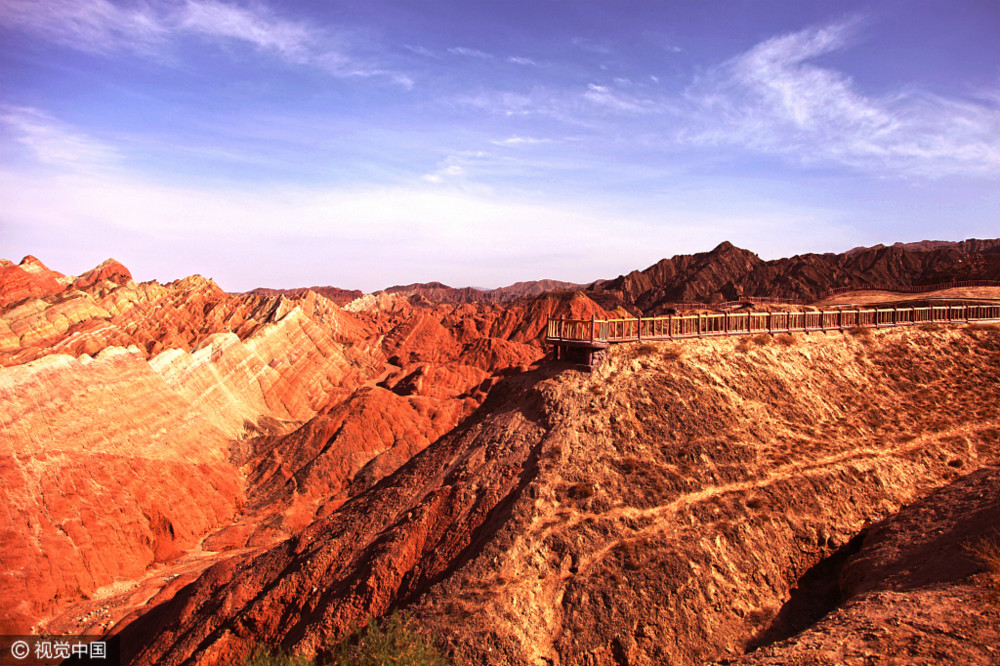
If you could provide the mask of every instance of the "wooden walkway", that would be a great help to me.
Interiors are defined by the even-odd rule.
[[[963,323],[982,321],[1000,321],[1000,304],[956,305],[903,308],[898,307],[823,311],[797,311],[672,315],[645,318],[589,319],[548,318],[546,342],[555,346],[557,359],[584,356],[581,361],[592,365],[603,355],[599,353],[611,344],[642,341],[674,340],[706,337],[801,332],[841,331],[853,328],[887,328],[931,324]]]

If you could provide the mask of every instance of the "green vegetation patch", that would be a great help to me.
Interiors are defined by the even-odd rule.
[[[380,624],[371,618],[367,626],[351,639],[343,641],[335,652],[337,666],[382,666],[391,664],[402,666],[450,666],[451,662],[443,656],[441,652],[433,642],[416,629],[412,621],[397,613],[393,613]]]
[[[239,666],[455,666],[453,662],[448,660],[434,642],[417,629],[413,621],[398,613],[378,621],[371,619],[365,627],[334,646],[329,652],[330,658],[311,659],[300,655],[291,655],[279,650],[260,648],[250,657],[243,661]]]

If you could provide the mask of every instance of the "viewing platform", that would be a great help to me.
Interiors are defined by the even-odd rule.
[[[610,345],[629,342],[675,340],[708,337],[805,332],[841,331],[853,328],[887,328],[916,325],[1000,321],[1000,304],[828,310],[816,310],[677,315],[613,319],[585,319],[548,318],[545,343],[553,345],[556,359],[572,361],[592,366],[599,364]]]

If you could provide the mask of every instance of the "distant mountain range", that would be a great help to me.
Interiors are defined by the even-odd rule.
[[[508,286],[494,289],[484,289],[473,287],[455,288],[439,282],[418,283],[387,287],[383,292],[393,294],[408,294],[417,295],[433,303],[498,303],[511,301],[553,291],[578,291],[587,285],[548,279],[518,282]],[[270,296],[276,295],[299,296],[310,290],[322,295],[341,306],[363,295],[362,291],[326,286],[319,287],[284,289],[257,288],[247,293]]]
[[[854,249],[840,254],[805,254],[766,262],[754,253],[724,242],[710,252],[677,256],[663,260],[644,270],[632,272],[614,279],[598,281],[586,288],[587,294],[606,308],[619,305],[648,314],[655,314],[675,302],[720,302],[746,297],[769,297],[814,300],[830,289],[880,283],[903,286],[975,279],[1000,280],[1000,239],[984,240],[971,239],[959,242],[931,241]]]
[[[743,297],[773,297],[811,301],[830,289],[880,283],[904,286],[973,279],[1000,279],[1000,239],[969,239],[962,241],[925,241],[854,248],[843,253],[806,254],[770,261],[762,260],[757,254],[725,242],[708,252],[672,256],[647,268],[609,279],[583,284],[548,279],[519,282],[498,289],[456,288],[437,282],[393,286],[383,289],[384,293],[416,296],[431,303],[503,303],[554,291],[581,291],[608,310],[620,307],[639,313],[656,314],[678,302],[710,303],[733,300]],[[283,290],[258,288],[249,294],[300,296],[310,289],[341,305],[363,295],[361,291],[326,286]]]

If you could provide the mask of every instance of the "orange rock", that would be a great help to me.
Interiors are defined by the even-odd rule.
[[[65,277],[61,274],[50,270],[36,258],[30,255],[23,258],[20,264],[16,265],[6,259],[0,259],[0,308],[6,307],[29,297],[37,297],[50,295],[61,291],[64,286]]]
[[[345,311],[312,290],[296,296],[228,295],[204,277],[193,276],[166,284],[134,282],[128,270],[112,259],[76,279],[66,278],[27,258],[21,267],[3,264],[14,278],[4,293],[15,301],[0,316],[0,410],[3,505],[15,519],[7,532],[0,570],[18,574],[0,579],[0,596],[22,600],[0,619],[8,629],[24,630],[116,580],[136,579],[153,563],[173,560],[200,544],[210,550],[268,546],[337,509],[352,496],[371,487],[475,411],[500,376],[526,367],[541,358],[540,323],[527,324],[495,304],[435,305],[417,297],[381,294]],[[525,305],[538,313],[579,311],[588,298],[540,298]]]

